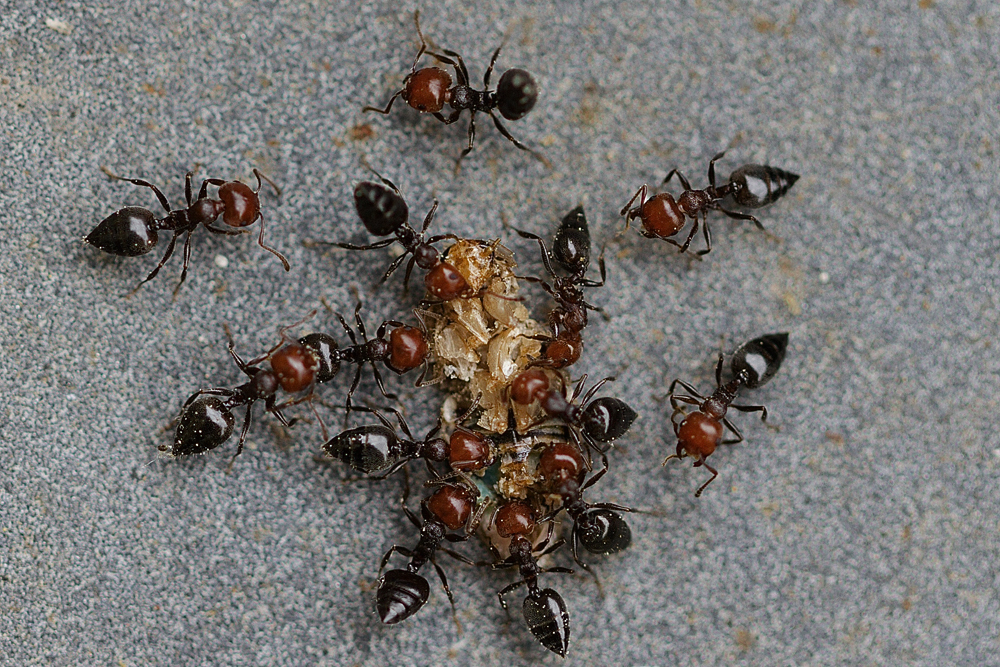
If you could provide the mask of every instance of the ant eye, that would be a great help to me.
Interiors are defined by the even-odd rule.
[[[532,110],[537,101],[538,91],[537,85],[531,74],[522,69],[512,69],[505,72],[499,80],[496,93],[497,97],[497,107],[503,117],[508,120],[518,120]]]

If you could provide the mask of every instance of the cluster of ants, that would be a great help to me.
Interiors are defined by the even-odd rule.
[[[472,566],[518,569],[519,579],[497,593],[505,610],[507,595],[523,585],[528,589],[521,608],[528,630],[546,648],[565,657],[570,639],[570,616],[559,592],[538,585],[544,573],[573,573],[569,568],[542,563],[568,541],[574,563],[593,575],[580,550],[604,556],[624,551],[631,543],[631,530],[622,515],[634,509],[609,502],[590,502],[583,497],[609,470],[609,452],[638,416],[623,400],[596,394],[611,378],[604,378],[585,391],[586,374],[573,386],[567,370],[580,359],[589,311],[600,310],[586,300],[583,290],[602,287],[607,280],[603,254],[599,259],[600,281],[586,277],[591,263],[591,237],[582,206],[563,217],[549,249],[541,236],[515,229],[521,237],[537,241],[547,278],[515,276],[540,287],[556,304],[547,314],[547,333],[518,335],[536,343],[538,352],[509,371],[498,391],[508,415],[506,430],[482,426],[480,396],[469,396],[452,376],[444,383],[462,410],[416,438],[399,409],[355,405],[353,399],[367,364],[383,397],[390,400],[379,364],[399,376],[423,368],[417,387],[441,381],[440,342],[426,314],[447,304],[498,299],[520,303],[524,297],[496,294],[488,284],[476,288],[469,268],[454,260],[452,250],[465,240],[452,234],[426,235],[439,206],[435,200],[418,233],[409,223],[409,207],[396,186],[380,177],[381,182],[360,182],[354,190],[355,209],[367,232],[380,239],[369,244],[327,243],[347,250],[374,250],[397,244],[404,250],[384,271],[383,283],[404,263],[407,284],[415,266],[424,273],[425,297],[414,324],[384,320],[370,339],[357,304],[353,327],[337,313],[346,340],[320,331],[294,338],[288,333],[314,314],[279,330],[279,341],[265,352],[246,361],[229,335],[228,353],[247,381],[236,386],[200,389],[183,404],[172,443],[159,449],[177,458],[212,451],[233,437],[238,408],[245,409],[234,457],[244,450],[256,402],[286,427],[296,423],[285,412],[307,402],[322,429],[324,454],[367,476],[383,479],[421,459],[429,475],[418,515],[408,507],[409,473],[405,473],[401,509],[420,534],[412,549],[393,545],[380,560],[375,606],[383,624],[396,624],[418,612],[429,598],[430,586],[420,569],[431,563],[454,610],[454,600],[444,572],[435,559],[439,552]],[[160,218],[146,208],[126,207],[105,218],[85,239],[105,252],[120,256],[144,255],[157,244],[159,231],[172,232],[165,254],[139,286],[157,276],[183,235],[183,266],[175,294],[188,273],[191,233],[201,225],[215,234],[238,235],[260,220],[258,244],[290,268],[282,254],[264,243],[264,223],[259,196],[262,180],[278,187],[255,169],[256,190],[240,182],[207,177],[193,199],[191,172],[185,178],[186,208],[174,210],[157,187],[146,180],[108,176],[151,189],[167,214]],[[454,51],[431,52],[416,18],[421,45],[409,74],[384,108],[365,107],[388,115],[396,98],[450,125],[467,109],[471,112],[465,156],[474,148],[476,112],[488,114],[499,131],[518,148],[544,158],[515,139],[499,119],[516,120],[530,112],[537,99],[537,86],[531,74],[518,68],[504,72],[495,91],[488,84],[501,49],[494,50],[480,91],[472,88],[464,60]],[[722,207],[728,197],[739,207],[752,210],[774,202],[790,189],[799,176],[774,167],[750,164],[739,167],[721,186],[716,183],[715,164],[724,154],[720,153],[709,162],[707,189],[695,190],[676,168],[670,171],[662,184],[677,176],[685,191],[677,198],[667,192],[651,195],[644,184],[620,211],[627,225],[638,217],[645,237],[662,239],[686,253],[700,227],[707,245],[698,256],[713,249],[707,215],[712,209],[763,228],[755,216]],[[771,379],[784,359],[787,333],[760,336],[739,346],[730,359],[731,381],[723,382],[724,358],[720,355],[716,369],[716,389],[707,397],[679,379],[668,387],[677,450],[666,459],[690,457],[712,475],[695,493],[698,497],[719,473],[706,462],[720,444],[740,443],[744,437],[726,415],[729,408],[768,417],[764,406],[734,404],[740,389],[756,389]],[[317,389],[338,377],[342,365],[354,366],[354,376],[346,396],[344,430],[332,436],[315,407]],[[478,531],[491,548],[492,560],[476,561],[448,546],[467,540]],[[416,66],[424,53],[453,68],[458,84],[444,68]],[[378,422],[348,429],[351,412],[372,414]],[[557,519],[565,514],[573,522],[566,539],[556,538]],[[386,570],[394,553],[409,559],[405,567]],[[683,243],[674,240],[691,219],[690,229]],[[448,239],[456,243],[442,252],[435,245]],[[500,242],[475,241],[495,251]],[[217,199],[209,198],[209,186],[217,187]]]

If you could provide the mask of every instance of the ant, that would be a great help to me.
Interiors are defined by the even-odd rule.
[[[631,543],[631,531],[628,525],[617,511],[632,512],[632,508],[610,503],[587,503],[582,496],[584,491],[593,485],[608,472],[608,460],[606,454],[602,453],[603,468],[583,482],[586,473],[585,464],[577,446],[567,443],[555,443],[546,447],[539,459],[538,469],[542,477],[562,499],[562,505],[544,517],[542,522],[553,518],[564,509],[573,520],[571,551],[574,559],[581,567],[591,573],[590,567],[579,559],[579,547],[581,543],[590,553],[607,555],[624,551]]]
[[[403,83],[403,87],[392,96],[384,109],[371,106],[363,107],[363,112],[373,111],[388,115],[397,97],[401,97],[410,106],[420,112],[430,113],[445,125],[455,123],[466,109],[470,111],[467,147],[463,151],[456,165],[456,171],[462,159],[473,150],[476,136],[475,116],[477,112],[488,114],[499,132],[518,148],[531,154],[547,166],[551,166],[545,157],[524,145],[511,135],[493,111],[498,111],[503,118],[510,121],[518,120],[530,112],[537,102],[538,88],[532,74],[522,69],[509,69],[502,74],[495,91],[489,89],[491,75],[503,44],[494,51],[483,80],[484,90],[477,90],[471,87],[469,74],[461,54],[446,49],[440,54],[429,51],[419,24],[419,10],[413,15],[421,44],[410,70]],[[458,83],[453,86],[452,76],[444,69],[437,67],[416,68],[418,61],[425,52],[440,62],[453,67]],[[441,112],[447,104],[453,111],[446,117]]]
[[[726,384],[722,384],[723,355],[720,353],[715,373],[717,389],[707,398],[686,382],[676,379],[671,384],[668,393],[673,410],[671,421],[678,440],[676,452],[665,459],[663,465],[673,458],[679,459],[689,456],[695,459],[694,467],[704,466],[712,475],[695,493],[695,497],[700,497],[704,490],[719,474],[706,460],[720,444],[736,444],[744,441],[742,433],[726,418],[727,408],[733,408],[742,412],[760,412],[762,422],[767,420],[767,408],[759,405],[748,406],[732,404],[741,386],[754,390],[769,381],[781,366],[787,346],[788,333],[777,333],[763,336],[744,343],[735,351],[731,360],[731,368],[734,378]],[[683,414],[680,403],[696,405],[699,409],[687,415],[679,424],[675,419],[678,414]],[[691,394],[678,396],[673,392],[678,384]],[[723,427],[727,428],[737,437],[723,440]]]
[[[186,278],[191,252],[190,244],[191,234],[200,224],[214,234],[233,236],[245,233],[236,229],[246,227],[261,219],[258,245],[281,260],[286,272],[291,268],[282,254],[264,243],[264,218],[260,209],[259,192],[264,179],[280,196],[280,188],[255,168],[253,173],[257,179],[257,188],[253,190],[242,182],[211,178],[203,180],[196,199],[192,200],[192,171],[185,175],[185,192],[187,208],[172,210],[166,198],[154,184],[144,180],[120,177],[104,169],[108,177],[151,189],[166,212],[165,218],[157,219],[152,211],[139,207],[124,207],[103,220],[84,240],[88,243],[110,254],[121,256],[137,256],[149,252],[158,242],[158,230],[173,232],[166,250],[156,267],[137,286],[133,292],[155,277],[171,256],[178,238],[184,234],[183,265],[180,279],[174,290],[175,295]],[[218,199],[209,198],[206,191],[209,185],[218,186]],[[224,224],[235,229],[224,229],[212,225],[221,214]]]
[[[314,353],[304,345],[286,340],[285,335],[288,330],[304,322],[311,314],[299,322],[279,329],[279,336],[282,340],[264,354],[247,362],[235,350],[235,345],[229,333],[228,351],[239,369],[250,379],[233,389],[217,388],[198,390],[183,405],[172,447],[161,445],[159,449],[174,456],[185,456],[207,452],[226,442],[232,436],[235,420],[232,410],[243,405],[247,406],[243,425],[234,458],[242,452],[251,425],[253,403],[263,399],[266,411],[272,414],[286,427],[292,425],[280,411],[310,399],[321,363]],[[291,393],[308,392],[300,397],[276,405],[276,394],[279,389]],[[268,360],[270,370],[258,365]]]
[[[510,386],[510,397],[515,402],[525,406],[539,399],[542,410],[551,418],[564,421],[574,442],[578,445],[582,443],[601,452],[607,451],[600,444],[610,445],[613,441],[626,433],[637,416],[636,412],[620,399],[611,397],[603,397],[591,400],[595,393],[606,383],[615,379],[608,377],[598,382],[577,402],[588,377],[585,373],[575,386],[571,395],[567,397],[564,390],[551,390],[549,378],[540,368],[529,368],[515,377]]]
[[[712,238],[707,219],[708,210],[718,210],[733,219],[751,221],[760,229],[764,230],[762,223],[753,215],[732,211],[722,207],[721,200],[730,195],[738,205],[748,208],[758,208],[774,202],[785,194],[800,177],[796,174],[766,165],[747,164],[734,171],[724,185],[716,186],[715,163],[725,155],[724,151],[714,155],[709,164],[708,173],[709,187],[703,190],[693,190],[684,175],[676,168],[670,171],[660,185],[666,185],[676,174],[685,191],[675,200],[670,193],[661,193],[647,199],[647,186],[643,185],[622,209],[620,213],[626,220],[626,228],[633,219],[640,218],[642,225],[641,233],[648,238],[658,238],[679,247],[681,253],[686,252],[698,230],[701,217],[706,248],[697,252],[700,257],[712,251]],[[693,225],[684,243],[680,244],[669,237],[676,235],[686,225],[686,217],[693,219]],[[638,206],[630,208],[637,198]]]
[[[395,320],[385,320],[379,326],[373,339],[368,339],[364,323],[360,315],[362,305],[359,301],[355,310],[355,320],[362,342],[358,342],[357,336],[341,314],[336,315],[352,344],[336,351],[331,358],[335,357],[338,363],[343,362],[355,364],[357,368],[347,396],[345,422],[353,408],[352,397],[359,385],[364,364],[371,364],[376,382],[383,396],[395,400],[395,395],[386,392],[381,374],[375,362],[382,362],[389,370],[401,375],[424,364],[424,370],[417,382],[417,386],[422,386],[428,370],[427,362],[429,347],[424,329],[405,325]],[[325,337],[322,342],[328,346],[333,337]],[[388,326],[394,327],[386,339]]]
[[[475,506],[475,494],[463,486],[444,484],[421,503],[422,522],[406,505],[410,487],[407,480],[401,502],[404,513],[420,532],[420,538],[413,550],[394,545],[385,553],[380,563],[378,585],[376,593],[376,607],[382,622],[388,625],[398,623],[413,615],[426,603],[429,595],[429,585],[426,579],[417,572],[428,560],[435,568],[454,611],[454,599],[443,570],[436,562],[434,556],[439,550],[458,560],[471,565],[476,562],[442,544],[446,541],[452,543],[466,541],[470,533],[469,522]],[[394,569],[382,574],[394,551],[410,559],[405,569]],[[448,530],[458,530],[464,526],[467,531],[463,534],[448,533]]]
[[[542,542],[535,548],[526,536],[536,528],[534,512],[530,506],[520,501],[511,501],[500,507],[494,515],[498,535],[510,538],[508,558],[502,559],[495,547],[491,547],[496,559],[493,563],[477,563],[477,565],[489,565],[494,569],[518,567],[521,579],[507,586],[498,592],[498,598],[502,607],[507,610],[507,603],[504,596],[523,585],[527,585],[528,593],[523,602],[522,612],[530,632],[546,648],[564,658],[568,649],[570,634],[569,615],[562,597],[552,588],[538,589],[538,576],[543,573],[574,573],[572,569],[561,567],[540,568],[538,559],[553,552],[566,542],[561,539],[551,543],[553,523],[549,523],[548,533]]]
[[[548,314],[553,336],[547,339],[540,358],[532,364],[559,369],[573,364],[579,359],[583,349],[582,330],[587,326],[588,320],[587,310],[601,310],[584,299],[581,287],[602,287],[607,279],[603,253],[599,258],[601,282],[584,278],[589,267],[591,244],[589,230],[583,207],[579,206],[563,217],[554,239],[552,255],[553,261],[570,275],[560,277],[553,269],[549,260],[550,256],[543,240],[535,234],[515,229],[520,236],[537,241],[541,249],[543,264],[553,280],[552,284],[535,277],[521,277],[525,281],[537,283],[556,300],[557,306]]]

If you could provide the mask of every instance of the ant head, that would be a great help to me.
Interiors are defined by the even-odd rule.
[[[687,415],[677,427],[678,442],[681,447],[688,455],[702,460],[712,454],[720,443],[723,435],[723,427],[719,419],[701,411],[696,411]]]
[[[394,233],[408,221],[408,206],[399,193],[386,185],[370,182],[361,182],[355,187],[354,194],[356,209],[360,218],[368,231],[375,236],[386,236]]]
[[[450,100],[452,95],[452,77],[446,70],[435,67],[427,67],[416,71],[407,76],[401,95],[408,105],[421,112],[439,113]]]
[[[156,218],[150,210],[139,207],[125,207],[105,219],[85,238],[86,242],[110,254],[131,257],[147,253],[157,244]]]
[[[403,373],[413,369],[424,363],[429,353],[429,346],[424,332],[419,328],[407,326],[395,327],[390,333],[389,340],[389,356],[386,364],[389,368],[398,373]]]
[[[510,385],[510,397],[514,402],[524,405],[529,405],[534,401],[549,392],[550,382],[547,374],[539,368],[535,367],[527,369],[516,376]]]
[[[661,193],[648,200],[642,205],[640,213],[643,229],[657,238],[667,238],[676,234],[683,228],[686,222],[685,216],[675,199],[668,193]]]
[[[382,622],[388,625],[398,623],[408,618],[418,611],[427,601],[430,590],[428,582],[420,575],[410,571],[397,569],[388,571],[380,580],[376,594],[376,607]]]
[[[469,292],[470,287],[464,276],[450,263],[441,261],[425,274],[425,287],[432,296],[443,301],[447,301],[458,298]]]
[[[627,548],[631,543],[631,531],[627,523],[619,513],[606,508],[589,508],[576,521],[573,529],[579,542],[589,551],[596,554],[610,554],[619,552]]]
[[[788,333],[779,333],[762,336],[745,343],[735,351],[731,361],[731,370],[736,377],[744,377],[743,384],[749,388],[756,388],[768,382],[779,369],[784,358],[787,346],[788,338]]]
[[[566,271],[572,275],[583,275],[589,266],[591,247],[591,242],[588,225],[582,205],[574,209],[563,218],[554,239],[552,253],[554,260]]]
[[[494,521],[497,534],[501,537],[523,536],[531,532],[536,525],[535,512],[531,506],[521,501],[509,501],[498,508],[494,516]],[[531,548],[528,542],[529,553]],[[511,543],[511,549],[515,546]]]
[[[487,467],[493,462],[494,454],[488,441],[478,433],[464,428],[458,428],[452,433],[448,450],[448,458],[453,469],[464,471],[471,471],[480,470]]]
[[[523,69],[509,69],[501,77],[496,88],[497,107],[502,116],[508,120],[518,120],[531,111],[537,101],[538,93],[538,87],[532,75]]]
[[[178,425],[173,446],[168,452],[174,456],[184,456],[203,453],[215,448],[225,442],[232,435],[235,419],[231,411],[218,396],[202,395],[197,398],[184,409]]]
[[[296,342],[284,346],[271,356],[270,364],[283,390],[290,393],[301,391],[313,384],[320,365],[319,359],[306,347]]]
[[[570,619],[564,601],[556,591],[550,588],[530,592],[524,601],[522,611],[526,624],[533,635],[545,648],[565,658],[568,649],[570,634]]]
[[[457,530],[465,526],[474,511],[475,499],[471,491],[461,486],[447,484],[442,486],[424,501],[422,505],[425,516],[429,515],[437,521],[428,521],[424,526],[438,525],[443,536],[444,527],[453,530]]]
[[[578,481],[585,472],[586,464],[578,447],[574,444],[566,442],[550,444],[545,448],[539,458],[537,469],[546,482],[556,487],[562,487],[563,483],[569,480]]]
[[[315,382],[320,383],[325,383],[336,377],[340,368],[340,359],[338,355],[338,346],[336,340],[330,335],[323,333],[311,333],[299,339],[298,343],[311,351],[318,361],[318,367],[315,374]]]
[[[250,225],[260,217],[260,202],[257,193],[244,183],[237,181],[230,181],[219,187],[218,195],[224,206],[223,221],[226,225],[233,227],[242,227]]]
[[[591,401],[585,408],[581,419],[583,432],[595,442],[609,443],[625,434],[637,417],[637,413],[625,403],[619,399],[611,397],[603,397]]]

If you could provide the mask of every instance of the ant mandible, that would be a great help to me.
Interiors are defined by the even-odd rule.
[[[642,224],[641,234],[649,238],[658,238],[679,247],[681,253],[687,251],[701,224],[707,248],[696,253],[699,257],[712,251],[712,238],[707,216],[709,210],[718,210],[733,219],[751,221],[760,229],[764,230],[762,223],[753,215],[732,211],[722,207],[721,200],[730,195],[738,205],[748,208],[758,208],[774,202],[785,194],[800,177],[796,174],[772,166],[747,164],[734,171],[724,185],[716,186],[715,164],[726,152],[720,152],[711,159],[708,170],[709,187],[703,190],[693,190],[684,175],[676,168],[670,171],[660,185],[666,185],[676,174],[685,191],[675,200],[670,193],[661,193],[647,199],[647,186],[643,184],[619,213],[626,219],[626,229],[632,220],[639,218]],[[685,242],[681,244],[670,238],[680,232],[686,223],[686,218],[692,218],[693,224]],[[640,199],[638,206],[631,208],[636,199]]]
[[[175,295],[186,278],[191,253],[190,242],[192,232],[201,224],[212,233],[229,236],[241,235],[245,231],[235,231],[261,220],[258,245],[278,258],[287,272],[291,267],[282,254],[264,243],[264,218],[260,208],[259,192],[264,179],[280,196],[280,188],[255,168],[253,172],[257,180],[257,188],[253,189],[238,181],[209,178],[203,180],[196,199],[192,200],[192,171],[185,175],[185,192],[187,208],[172,210],[167,199],[155,185],[145,180],[120,177],[104,169],[108,177],[151,189],[166,212],[166,217],[157,219],[152,211],[141,207],[126,207],[117,211],[105,219],[85,238],[86,242],[110,254],[121,256],[136,256],[148,253],[158,243],[158,231],[169,231],[173,233],[166,250],[156,267],[136,287],[133,292],[155,277],[172,255],[178,238],[184,234],[183,263],[180,279],[174,290]],[[208,185],[218,186],[218,199],[209,198],[207,192]],[[225,229],[212,226],[221,214],[224,224],[235,229]]]
[[[549,261],[550,256],[544,242],[539,236],[514,228],[520,236],[537,241],[541,249],[543,264],[553,280],[552,284],[535,277],[519,277],[529,282],[538,283],[558,304],[549,314],[549,322],[552,328],[552,336],[547,339],[540,358],[533,364],[555,368],[564,368],[578,361],[582,353],[583,345],[582,332],[588,322],[587,310],[601,310],[585,300],[581,287],[599,287],[605,284],[606,272],[603,254],[599,257],[601,281],[595,281],[584,277],[589,267],[591,244],[589,230],[583,207],[579,205],[564,217],[555,236],[551,259],[569,275],[560,276],[554,271]]]
[[[704,466],[712,475],[694,494],[699,498],[705,489],[719,474],[706,460],[720,444],[736,444],[744,441],[742,433],[725,417],[729,407],[742,412],[760,412],[762,422],[767,420],[767,408],[761,405],[745,406],[732,403],[741,387],[755,389],[768,382],[779,369],[784,358],[788,339],[788,333],[777,333],[763,336],[744,343],[735,351],[731,360],[731,368],[734,378],[726,384],[722,384],[723,355],[720,354],[715,373],[717,389],[707,398],[686,382],[676,379],[671,384],[668,393],[673,410],[671,421],[678,440],[676,452],[665,459],[663,465],[673,458],[679,459],[689,456],[695,459],[694,467]],[[674,417],[683,413],[680,402],[698,406],[698,410],[688,414],[678,423]],[[678,384],[691,394],[677,396],[674,392]],[[736,437],[723,440],[724,428],[728,428]]]
[[[429,51],[419,24],[419,10],[413,15],[421,44],[410,70],[403,83],[403,87],[392,96],[384,109],[370,106],[363,107],[363,112],[372,111],[388,115],[395,100],[399,96],[411,107],[422,113],[430,113],[442,123],[451,124],[457,121],[463,111],[470,110],[468,145],[463,151],[456,166],[473,150],[476,136],[475,116],[477,112],[488,114],[499,132],[518,148],[531,154],[547,166],[551,166],[546,158],[514,138],[493,112],[498,111],[503,118],[510,121],[518,120],[530,112],[537,102],[538,88],[532,74],[522,69],[509,69],[502,74],[495,91],[489,89],[491,75],[503,44],[495,50],[484,75],[484,90],[471,88],[469,73],[462,57],[456,52],[446,49],[440,54]],[[453,67],[458,83],[453,86],[451,75],[444,69],[437,67],[416,68],[419,59],[425,52],[440,62]],[[446,117],[441,112],[447,104],[453,111]]]

